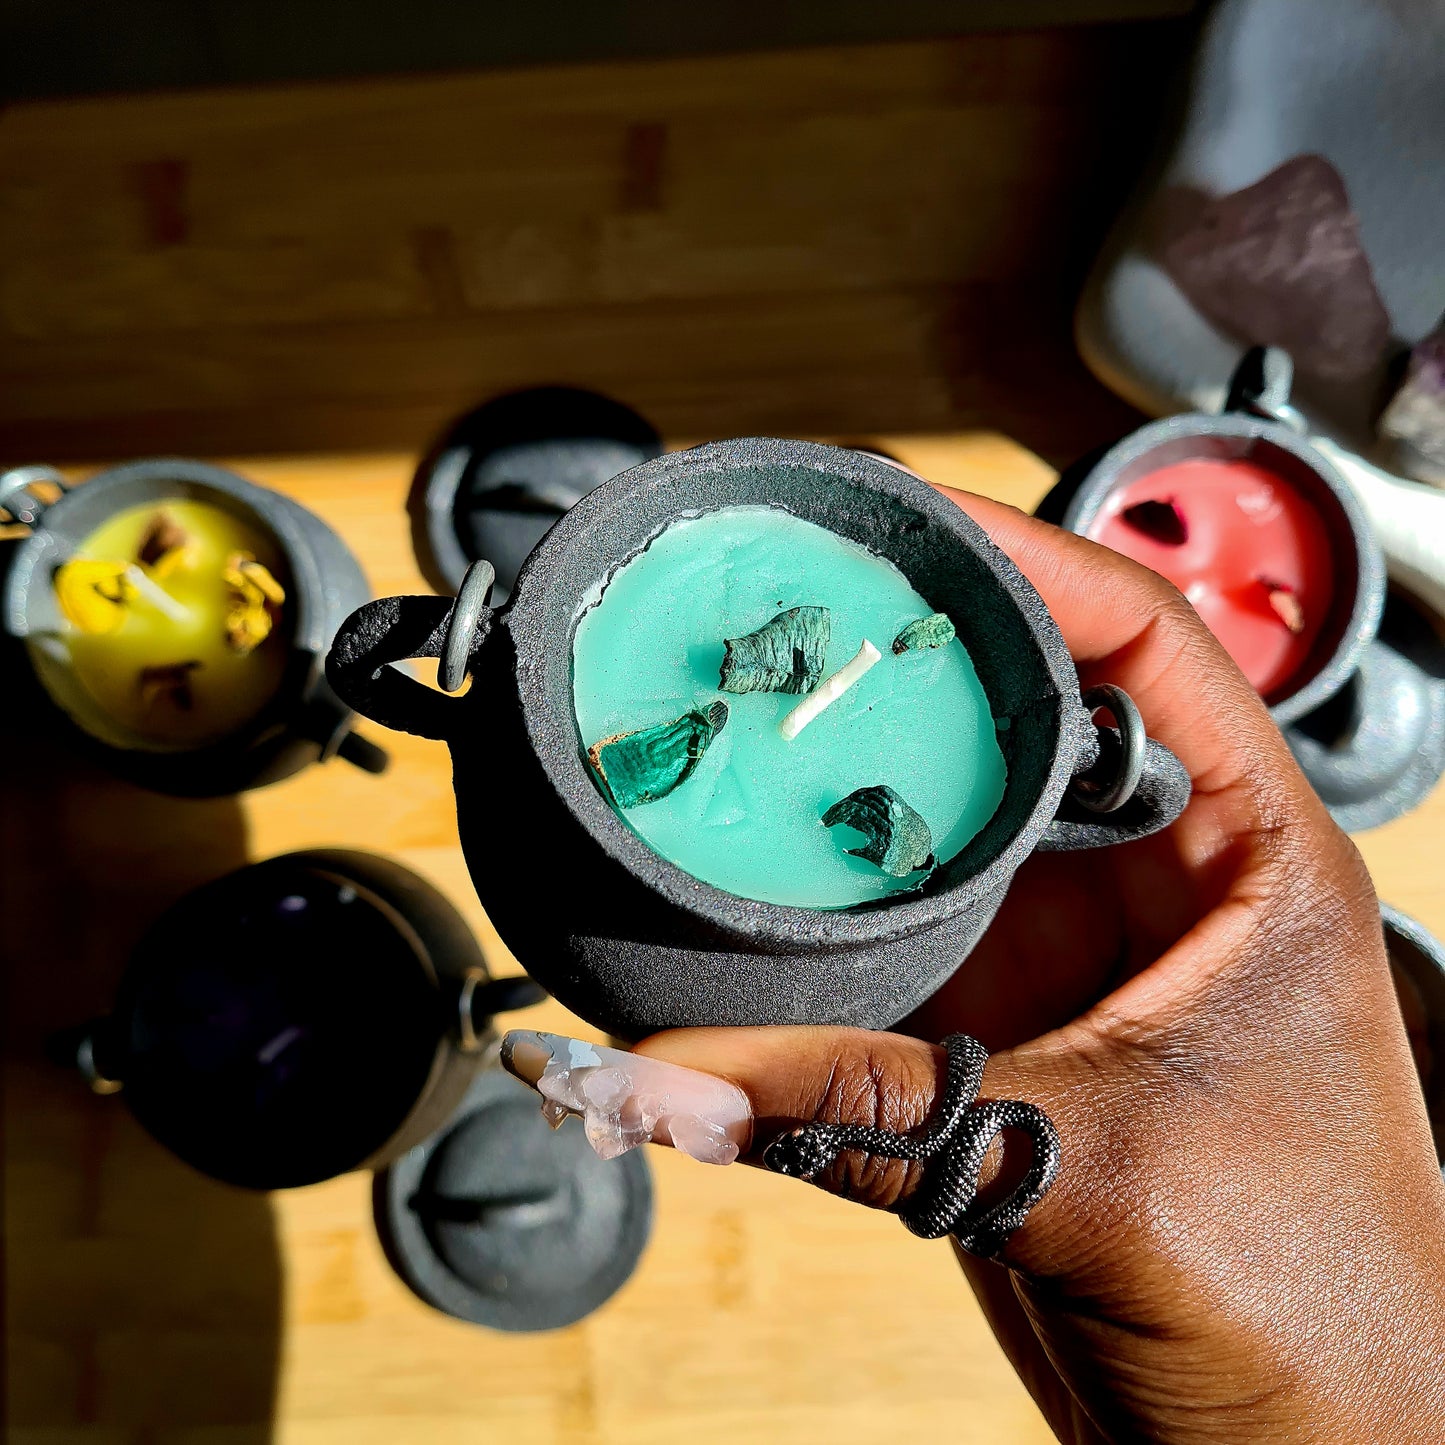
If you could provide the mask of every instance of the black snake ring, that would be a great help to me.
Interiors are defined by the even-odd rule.
[[[805,1124],[778,1137],[764,1149],[763,1164],[774,1172],[812,1180],[846,1150],[926,1164],[920,1186],[899,1213],[907,1229],[922,1238],[938,1238],[951,1233],[968,1252],[987,1258],[997,1257],[1009,1237],[1053,1183],[1060,1164],[1060,1137],[1046,1113],[1031,1104],[1010,1100],[977,1101],[988,1054],[978,1041],[962,1033],[946,1037],[947,1069],[943,1091],[931,1120],[908,1135],[860,1125]],[[1027,1174],[1007,1197],[983,1210],[975,1207],[979,1172],[990,1145],[1007,1128],[1029,1135],[1033,1157]]]

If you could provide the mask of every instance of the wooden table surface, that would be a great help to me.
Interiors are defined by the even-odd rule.
[[[308,846],[355,845],[396,857],[443,888],[476,928],[495,968],[516,967],[475,901],[459,848],[444,746],[386,734],[394,766],[379,778],[334,762],[238,801],[184,802],[146,796],[63,759],[35,734],[6,735],[27,766],[6,769],[4,912],[11,1043],[6,1096],[8,1382],[12,1445],[254,1445],[354,1445],[531,1439],[562,1445],[921,1440],[1039,1443],[1052,1438],[988,1333],[945,1245],[915,1242],[895,1222],[748,1169],[708,1170],[663,1150],[649,1151],[657,1189],[656,1230],[634,1279],[591,1319],[557,1334],[507,1337],[446,1319],[415,1299],[385,1263],[371,1224],[368,1175],[264,1197],[212,1185],[149,1141],[116,1098],[98,1098],[38,1056],[42,1033],[105,1009],[133,938],[183,890],[244,861]],[[391,454],[231,461],[255,480],[292,495],[330,521],[362,559],[378,594],[422,590],[402,509],[416,458]],[[983,434],[876,439],[928,477],[1032,507],[1053,479],[1049,467],[1005,437]],[[1414,814],[1359,839],[1385,897],[1444,932],[1445,904],[1432,861],[1445,834],[1445,790]],[[589,1032],[551,1003],[529,1016],[545,1026]]]
[[[0,109],[0,461],[420,447],[458,413],[502,389],[557,379],[618,395],[670,436],[785,435],[1002,426],[1059,460],[1122,430],[1129,410],[1090,381],[1069,345],[1069,316],[1084,272],[1156,136],[1159,94],[1184,32],[1164,22],[1017,31],[954,40],[15,104]]]

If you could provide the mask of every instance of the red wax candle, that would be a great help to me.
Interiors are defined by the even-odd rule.
[[[1308,499],[1278,475],[1250,460],[1194,458],[1167,465],[1115,489],[1088,530],[1088,536],[1146,565],[1179,587],[1258,691],[1266,697],[1286,696],[1309,680],[1303,669],[1328,614],[1334,578],[1332,550],[1324,522]]]

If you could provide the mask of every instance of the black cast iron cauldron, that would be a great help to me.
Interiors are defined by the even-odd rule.
[[[997,910],[1017,867],[1036,848],[1076,848],[1125,841],[1166,827],[1187,803],[1190,780],[1169,750],[1144,738],[1136,713],[1119,699],[1121,731],[1094,728],[1076,674],[1057,627],[1033,588],[974,522],[925,483],[876,456],[808,443],[754,439],[715,444],[661,457],[605,482],[564,516],[532,554],[505,609],[492,614],[465,586],[457,602],[425,597],[386,598],[363,607],[341,626],[327,666],[332,686],[352,707],[386,725],[449,742],[462,836],[474,884],[495,925],[523,965],[566,1005],[601,1028],[626,1036],[682,1025],[827,1022],[886,1028],[927,998],[962,962]],[[1009,774],[998,813],[958,856],[935,871],[921,891],[846,910],[820,911],[745,900],[701,882],[655,854],[608,805],[589,776],[572,706],[571,643],[575,625],[611,574],[674,520],[726,506],[772,504],[864,545],[897,565],[930,605],[952,617],[990,700]],[[451,632],[453,687],[469,658],[472,686],[462,698],[446,698],[385,664],[407,657],[443,657]]]
[[[51,467],[24,467],[0,474],[0,512],[30,527],[30,535],[13,545],[0,592],[2,630],[18,643],[54,630],[60,623],[52,583],[54,572],[98,526],[119,512],[135,506],[181,499],[205,503],[231,513],[276,541],[291,583],[282,624],[290,631],[290,654],[279,690],[240,731],[217,742],[194,748],[161,748],[118,732],[61,669],[48,669],[40,679],[53,716],[75,747],[112,772],[156,791],[183,796],[222,796],[277,781],[311,764],[337,755],[372,773],[386,768],[386,753],[351,730],[352,715],[326,684],[321,663],[339,621],[371,594],[361,568],[340,537],[313,514],[290,499],[218,467],[185,459],[145,459],[100,472],[72,490]],[[59,499],[49,504],[33,490],[42,482],[59,490]]]
[[[494,1013],[539,1002],[542,992],[530,979],[492,978],[471,932],[453,906],[431,885],[392,860],[351,850],[328,849],[288,854],[240,869],[186,895],[154,924],[132,954],[111,1015],[52,1038],[49,1050],[58,1062],[75,1063],[98,1093],[120,1092],[139,1121],[159,1142],[197,1169],[228,1183],[265,1190],[309,1184],[357,1169],[381,1167],[418,1145],[450,1118],[485,1058]]]

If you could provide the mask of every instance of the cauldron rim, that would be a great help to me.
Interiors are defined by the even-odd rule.
[[[822,444],[747,438],[701,446],[655,458],[606,482],[563,516],[528,559],[499,623],[510,632],[515,653],[515,677],[526,736],[547,779],[573,820],[605,854],[669,904],[712,930],[746,941],[750,950],[776,948],[795,952],[849,948],[911,936],[991,899],[996,901],[1050,824],[1093,730],[1078,698],[1076,673],[1061,634],[1039,595],[1014,563],[965,512],[911,472],[876,456]],[[830,485],[878,495],[884,504],[921,515],[931,535],[975,556],[1020,616],[1036,645],[1038,666],[1049,694],[1052,755],[1039,796],[1005,843],[975,872],[949,880],[936,873],[923,890],[845,909],[825,910],[746,899],[698,879],[659,855],[615,813],[586,771],[571,705],[571,651],[576,622],[609,577],[671,521],[735,505],[772,504],[838,531],[838,526],[783,496],[750,496],[741,481],[765,469],[808,470],[825,475]],[[611,558],[602,575],[575,577],[576,549],[632,504],[640,505],[665,487],[667,516],[639,543]],[[567,596],[579,598],[570,613],[561,662],[567,673],[565,713],[552,696],[558,659],[555,620],[548,612]],[[869,538],[864,544],[915,580],[894,539]]]
[[[24,604],[37,567],[57,559],[57,533],[70,514],[86,508],[94,498],[87,490],[97,484],[135,489],[136,494],[109,514],[152,501],[159,507],[166,500],[210,500],[203,496],[190,496],[183,488],[201,488],[224,500],[217,505],[239,504],[250,523],[275,536],[294,582],[292,646],[316,653],[323,652],[327,640],[319,634],[320,609],[316,601],[324,592],[325,580],[311,555],[303,533],[283,504],[287,500],[238,474],[210,464],[183,458],[149,458],[121,464],[93,473],[48,505],[30,536],[23,539],[5,585],[5,629],[17,639],[29,636]],[[147,495],[147,487],[170,484],[178,488],[171,499]],[[82,535],[94,529],[94,523],[80,530]]]

